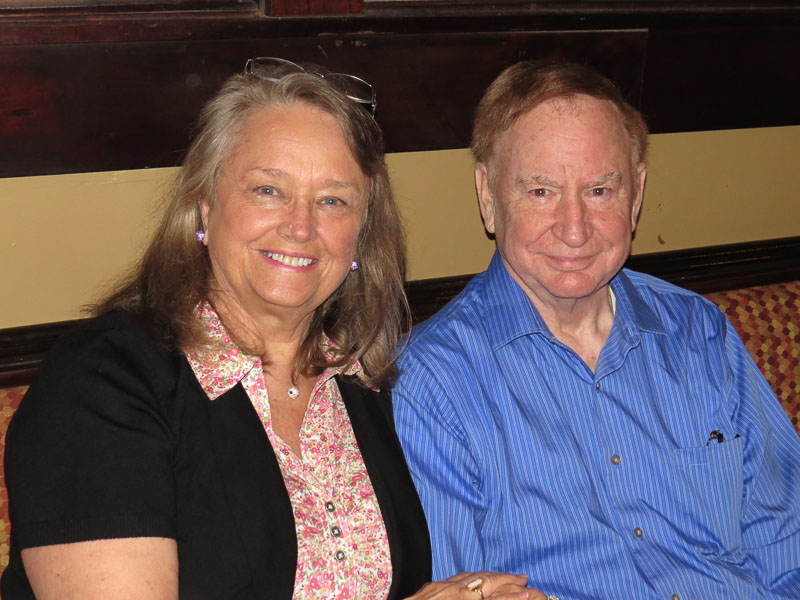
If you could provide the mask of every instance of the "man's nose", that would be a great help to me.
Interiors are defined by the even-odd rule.
[[[279,228],[279,232],[285,239],[295,242],[303,242],[308,241],[314,238],[316,234],[316,226],[314,206],[313,201],[298,200],[294,200],[287,205],[284,217]]]
[[[569,192],[563,194],[556,207],[555,221],[553,229],[555,235],[568,246],[579,247],[586,243],[592,233],[592,226],[588,218],[588,211],[586,203],[579,193]]]

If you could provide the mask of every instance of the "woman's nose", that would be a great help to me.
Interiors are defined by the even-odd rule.
[[[316,234],[315,217],[313,208],[313,203],[309,202],[293,201],[287,206],[284,218],[279,228],[279,232],[285,239],[296,242],[304,242],[314,238]]]

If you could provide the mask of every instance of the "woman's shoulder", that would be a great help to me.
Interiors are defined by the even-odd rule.
[[[86,353],[110,353],[158,355],[163,356],[181,352],[158,338],[144,319],[133,313],[120,309],[116,309],[88,319],[63,335],[56,341],[47,357],[47,361],[59,358],[77,358]]]
[[[153,335],[148,326],[136,315],[124,310],[114,310],[85,321],[60,337],[55,343],[40,367],[30,389],[72,386],[83,386],[88,382],[100,380],[132,383],[137,380],[158,387],[173,386],[175,378],[186,361],[181,351],[166,344]]]

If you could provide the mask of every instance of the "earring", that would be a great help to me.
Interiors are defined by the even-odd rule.
[[[353,260],[350,267],[350,271],[352,272],[357,271],[360,267],[360,263],[357,259],[353,259]]]
[[[206,236],[206,232],[203,230],[199,230],[195,233],[195,237],[197,241],[202,243],[205,240]]]

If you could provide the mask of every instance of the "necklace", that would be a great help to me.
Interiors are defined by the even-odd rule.
[[[300,389],[296,385],[292,385],[288,387],[280,380],[275,376],[267,371],[264,371],[266,375],[270,376],[284,388],[288,397],[293,400],[298,398],[300,394]]]

